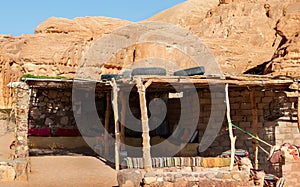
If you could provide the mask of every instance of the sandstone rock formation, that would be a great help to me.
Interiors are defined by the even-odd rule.
[[[284,2],[277,0],[231,0],[227,1],[211,0],[202,1],[194,0],[190,0],[162,12],[145,21],[153,21],[166,22],[179,25],[199,37],[209,48],[214,55],[219,65],[222,72],[229,73],[242,73],[265,62],[269,61],[272,57],[281,40],[280,35],[275,35],[276,32],[274,28],[278,20],[283,17],[287,6],[297,0],[289,0]],[[104,66],[97,70],[95,64],[85,69],[86,74],[114,73],[118,73],[124,66],[136,61],[155,56],[160,58],[169,60],[182,67],[189,67],[189,58],[188,58],[171,47],[161,46],[160,43],[154,44],[145,43],[134,45],[122,51],[118,51],[117,55],[110,59],[96,61],[106,61]],[[170,38],[174,34],[170,32]],[[193,40],[189,46],[193,46]],[[125,28],[124,33],[128,32]],[[111,44],[115,47],[117,44]]]
[[[199,37],[214,55],[222,71],[228,73],[242,73],[274,58],[268,65],[267,72],[283,72],[282,67],[286,73],[289,68],[298,68],[298,43],[297,27],[298,15],[294,8],[287,8],[290,3],[295,3],[299,0],[288,0],[284,1],[278,0],[189,0],[174,7],[164,11],[144,21],[157,21],[177,24]],[[130,24],[130,21],[101,17],[85,17],[72,20],[61,18],[50,18],[38,26],[33,35],[24,35],[15,37],[8,35],[0,35],[0,108],[9,107],[11,103],[11,90],[5,87],[9,82],[18,80],[20,76],[26,73],[40,75],[73,77],[84,54],[96,40],[115,29]],[[159,44],[146,43],[129,46],[116,53],[98,73],[118,73],[123,67],[117,63],[126,64],[154,56],[178,63],[185,60],[188,65],[190,60],[187,56],[178,50],[171,50]],[[280,22],[276,25],[280,18]]]
[[[300,77],[300,35],[299,37],[300,31],[300,2],[289,5],[285,11],[284,16],[278,22],[276,26],[276,33],[282,37],[282,39],[279,47],[276,51],[270,63],[268,63],[264,72],[265,74],[280,75],[296,77]]]
[[[35,30],[35,34],[31,35],[24,35],[15,37],[8,35],[0,35],[0,108],[10,107],[11,103],[11,96],[12,92],[5,86],[12,81],[18,81],[23,74],[28,73],[35,75],[40,75],[55,76],[59,75],[69,77],[73,77],[77,69],[77,67],[83,55],[92,43],[105,34],[119,27],[129,24],[131,22],[112,18],[96,17],[75,18],[74,20],[70,20],[62,18],[56,18],[52,17],[39,25]]]
[[[251,68],[270,60],[279,44],[281,38],[275,36],[275,32],[274,28],[278,19],[284,15],[284,11],[288,5],[297,0],[289,0],[285,1],[275,0],[234,0],[226,1],[222,0],[220,4],[218,0],[210,0],[204,1],[190,0],[158,14],[150,18],[151,21],[164,21],[181,25],[202,39],[206,45],[210,48],[220,65],[223,72],[232,73],[242,73]]]
[[[169,75],[173,75],[174,71],[186,68],[190,68],[201,65],[205,67],[206,74],[219,74],[220,72],[217,62],[215,62],[214,57],[203,44],[199,38],[186,30],[173,24],[158,22],[145,22],[126,26],[112,33],[108,37],[104,37],[96,41],[85,56],[82,63],[79,68],[77,78],[100,80],[100,74],[114,74],[122,72],[124,70],[131,70],[137,67],[164,67]]]

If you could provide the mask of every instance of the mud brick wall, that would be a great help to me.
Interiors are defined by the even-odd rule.
[[[300,134],[297,125],[297,98],[293,97],[288,97],[286,93],[286,89],[273,87],[275,88],[254,88],[258,119],[258,136],[272,145],[280,145],[287,142],[293,144],[300,145]],[[212,92],[207,88],[202,89],[198,89],[200,108],[200,113],[198,126],[199,134],[199,142],[203,141],[203,135],[206,129],[208,134],[208,136],[213,135],[215,131],[218,131],[216,138],[206,151],[199,153],[200,156],[216,156],[222,153],[222,152],[230,149],[230,142],[228,132],[228,126],[226,117],[224,117],[225,105],[225,93],[223,89],[213,88]],[[232,122],[236,125],[253,134],[253,118],[251,109],[250,90],[247,88],[229,88],[229,92]],[[234,133],[237,137],[236,148],[247,150],[251,159],[253,160],[253,143],[249,136],[234,128]],[[269,156],[260,149],[259,150],[259,168],[264,169],[266,172],[275,174],[281,176],[282,172],[280,166],[272,165],[265,159]],[[180,117],[179,109],[180,105],[179,103],[171,103],[168,108],[168,118],[171,125],[176,123],[176,122]],[[216,125],[221,123],[222,127],[220,130],[211,128],[208,130],[207,125],[210,121]],[[271,148],[261,143],[259,144],[268,151]],[[213,115],[212,111],[216,111]],[[195,101],[189,101],[192,103]]]
[[[272,89],[255,89],[255,96],[258,118],[258,136],[272,145],[280,145],[286,142],[294,144],[300,144],[300,134],[297,128],[297,106],[297,99],[288,97],[284,90],[274,88]],[[251,133],[253,132],[253,119],[251,107],[250,93],[248,89],[236,88],[231,88],[229,92],[232,122],[236,125]],[[230,142],[228,136],[228,132],[226,129],[228,126],[226,118],[224,120],[223,126],[218,136],[214,142],[204,154],[209,154],[219,152],[230,149]],[[237,137],[236,148],[247,150],[250,154],[250,158],[253,159],[253,143],[249,136],[240,131],[235,128],[234,133]],[[268,155],[259,148],[259,167],[267,172],[276,174],[280,176],[282,174],[279,168],[270,164],[266,159]],[[263,148],[269,151],[271,148],[261,143],[260,144]],[[204,123],[200,125],[200,129],[206,128],[204,119]],[[222,92],[216,93],[214,94],[222,96]],[[204,107],[205,109],[210,107]]]
[[[285,163],[282,167],[283,175],[283,176],[286,180],[286,186],[300,187],[300,174],[299,170],[300,166],[300,160],[287,160],[286,158]]]
[[[258,136],[272,145],[280,145],[286,142],[294,144],[299,144],[300,133],[297,127],[297,112],[296,108],[297,102],[296,98],[289,98],[284,90],[273,88],[275,89],[255,89],[255,96],[258,118]],[[233,123],[238,126],[249,132],[253,132],[253,118],[251,110],[251,103],[249,90],[245,89],[232,88],[229,93],[230,99],[231,115]],[[236,149],[246,149],[250,154],[250,158],[253,158],[253,142],[249,137],[242,132],[236,129],[233,133],[237,136]],[[212,149],[222,150],[222,147],[229,150],[230,144],[228,136],[228,131],[225,130],[228,125],[225,118],[222,130],[221,129],[220,134],[212,145],[208,152]],[[259,150],[259,167],[267,172],[279,175],[280,176],[282,174],[279,167],[270,164],[266,159],[268,155],[264,153],[260,148]],[[261,143],[260,144],[263,148],[269,151],[271,148]]]

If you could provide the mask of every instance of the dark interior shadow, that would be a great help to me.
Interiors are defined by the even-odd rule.
[[[246,70],[248,71],[243,72],[243,74],[247,74],[260,75],[264,75],[264,72],[267,65],[268,64],[272,61],[270,60],[271,61],[267,61],[250,69]]]

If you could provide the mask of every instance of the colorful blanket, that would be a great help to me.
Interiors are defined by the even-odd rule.
[[[236,149],[235,152],[235,162],[237,162],[243,157],[248,157],[249,153],[245,150],[240,149]],[[224,152],[218,157],[229,158],[230,158],[231,154],[231,150],[228,150]]]
[[[183,166],[189,167],[202,166],[202,158],[200,157],[156,157],[151,159],[152,163],[152,167],[156,168],[171,167],[185,167]],[[139,158],[131,157],[125,157],[124,160],[126,164],[127,168],[141,169],[144,168],[144,163],[143,158],[137,157]]]

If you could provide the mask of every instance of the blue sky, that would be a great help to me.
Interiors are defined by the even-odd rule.
[[[46,1],[36,0],[6,0],[1,2],[0,19],[0,34],[11,34],[16,36],[23,34],[32,34],[36,26],[43,21],[52,16],[58,17],[62,17],[71,19],[75,17],[86,16],[105,16],[119,18],[134,21],[138,21],[143,20],[155,14],[182,2],[186,0],[88,0],[84,1],[80,0],[50,0]]]

